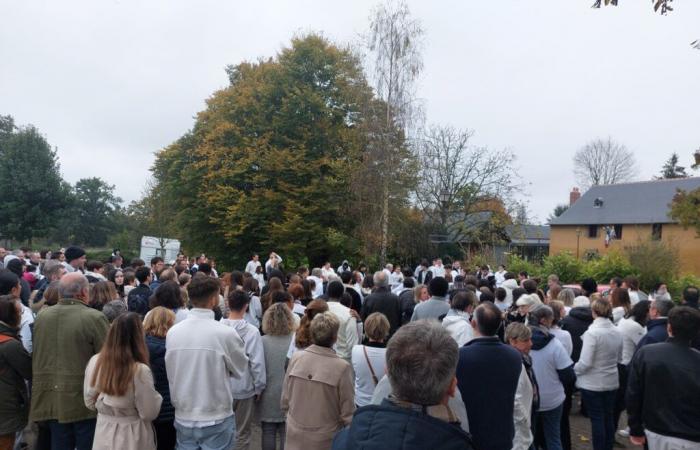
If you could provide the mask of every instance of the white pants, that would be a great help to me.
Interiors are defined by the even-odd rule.
[[[682,439],[663,435],[652,432],[648,430],[645,430],[649,450],[700,450],[700,443]]]

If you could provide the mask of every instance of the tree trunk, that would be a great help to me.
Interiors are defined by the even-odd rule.
[[[389,213],[389,187],[388,180],[385,179],[383,186],[383,194],[382,192],[383,200],[382,212],[381,235],[380,258],[380,269],[386,265],[387,250],[388,244],[388,235]]]

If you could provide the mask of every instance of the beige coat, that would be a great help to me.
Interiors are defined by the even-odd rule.
[[[332,349],[311,345],[306,350],[295,352],[289,364],[284,382],[281,400],[282,411],[287,412],[285,450],[330,450],[335,432],[350,424],[355,409],[353,384],[351,366],[344,360],[338,357]]]
[[[95,434],[92,450],[109,450],[113,449],[128,450],[156,450],[156,442],[152,422],[158,416],[163,397],[154,389],[153,377],[149,366],[140,363],[134,377],[133,384],[124,396],[116,397],[103,394],[91,384],[92,377],[99,353],[91,358],[86,369],[84,381],[84,400],[87,408],[98,411]]]

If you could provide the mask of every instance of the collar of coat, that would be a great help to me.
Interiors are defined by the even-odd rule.
[[[87,307],[89,306],[84,302],[78,299],[64,298],[66,299],[61,299],[57,302],[62,305],[81,305]]]
[[[336,357],[337,356],[335,351],[331,348],[324,347],[316,345],[317,344],[313,344],[311,345],[305,349],[305,351],[319,355],[324,356],[332,357]]]

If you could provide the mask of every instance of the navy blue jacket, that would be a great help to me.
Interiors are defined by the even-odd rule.
[[[637,350],[646,345],[665,342],[668,338],[667,326],[668,322],[668,318],[662,318],[658,319],[653,319],[648,321],[647,326],[647,332],[640,340],[637,345]]]
[[[427,415],[422,412],[395,406],[390,401],[385,399],[381,405],[371,405],[359,408],[355,413],[350,427],[342,430],[336,434],[332,446],[332,450],[352,450],[356,449],[371,450],[470,450],[474,448],[469,434],[463,431],[458,424],[452,424]]]
[[[150,365],[154,380],[154,386],[156,390],[163,398],[159,415],[155,422],[165,422],[174,420],[174,408],[171,403],[168,381],[164,357],[166,352],[165,339],[149,335],[146,335],[146,342],[149,353]]]
[[[456,374],[460,391],[465,404],[474,445],[477,449],[500,450],[511,450],[515,432],[513,422],[514,398],[523,365],[521,354],[515,349],[500,342],[497,337],[482,337],[473,339],[460,349]]]

